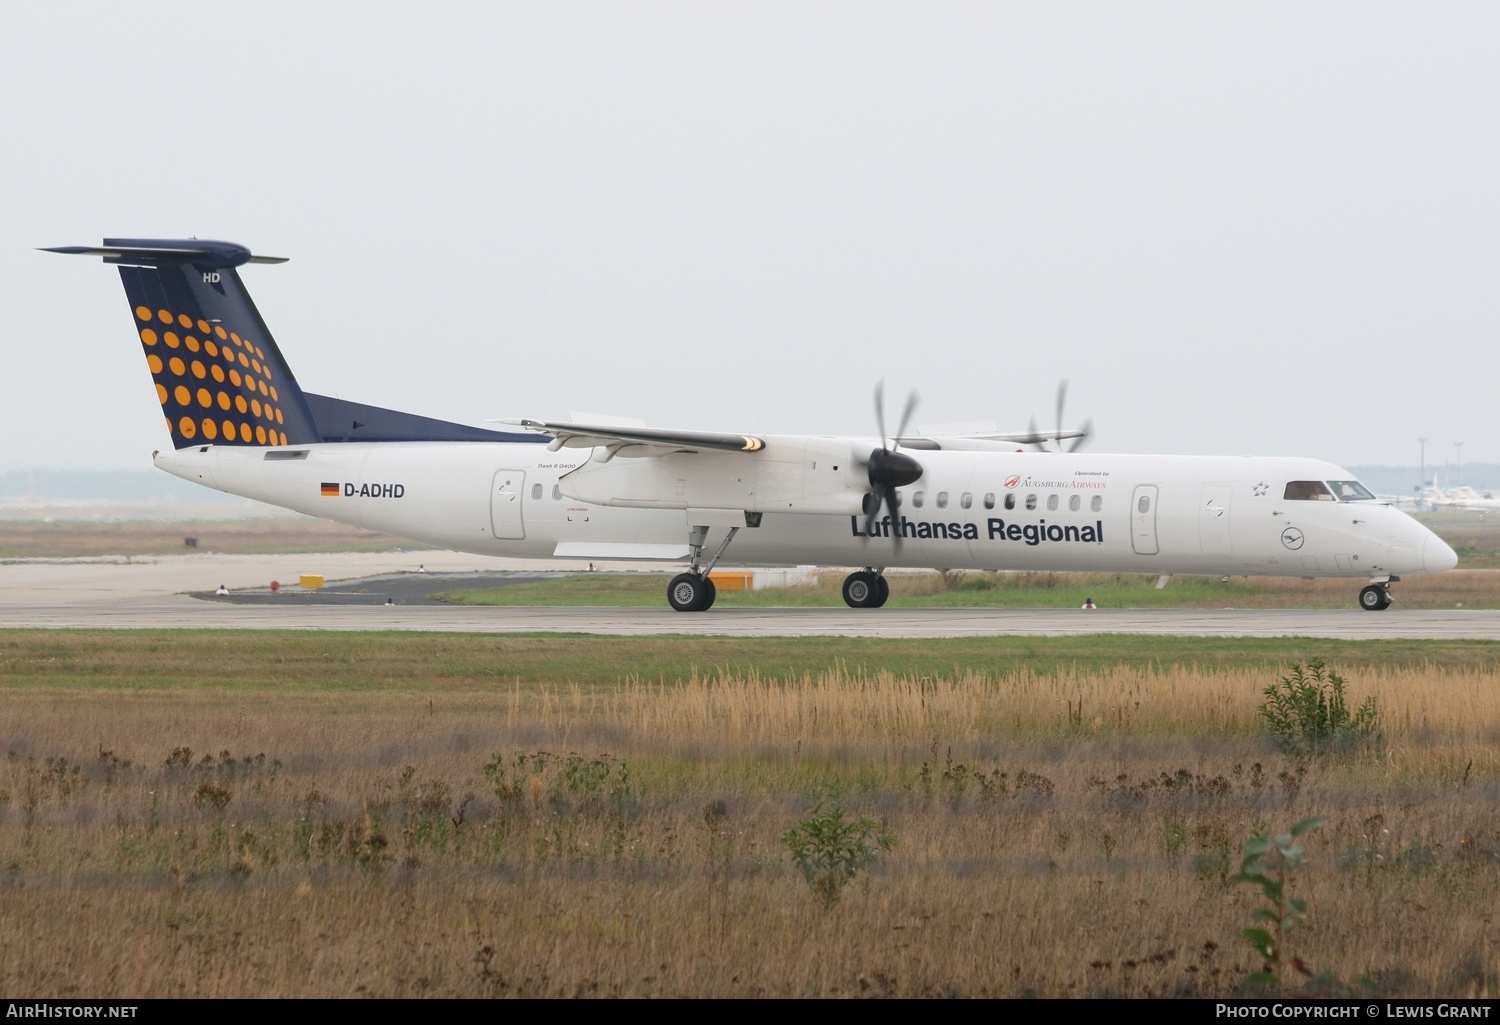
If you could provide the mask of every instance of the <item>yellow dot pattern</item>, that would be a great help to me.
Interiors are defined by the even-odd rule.
[[[287,435],[279,428],[285,421],[272,367],[266,362],[264,349],[235,332],[183,313],[140,305],[133,312],[141,325],[139,334],[169,431],[181,439],[266,446],[288,444]],[[169,350],[183,350],[201,357],[186,361]],[[161,356],[154,350],[162,342],[169,351]],[[182,337],[171,328],[197,332]],[[207,387],[210,377],[219,389]]]

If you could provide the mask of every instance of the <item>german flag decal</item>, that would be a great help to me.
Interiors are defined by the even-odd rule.
[[[321,482],[321,495],[324,497],[338,497],[340,493],[340,487],[339,483]]]

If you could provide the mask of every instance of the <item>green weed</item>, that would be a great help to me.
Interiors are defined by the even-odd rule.
[[[1301,820],[1286,834],[1273,837],[1255,836],[1245,843],[1240,871],[1229,880],[1259,886],[1267,903],[1251,913],[1252,920],[1261,924],[1242,930],[1240,934],[1264,962],[1262,970],[1251,974],[1246,982],[1272,987],[1282,986],[1290,969],[1307,978],[1303,988],[1312,994],[1349,995],[1351,989],[1330,973],[1316,975],[1303,959],[1290,953],[1288,935],[1307,920],[1307,902],[1291,895],[1290,886],[1294,873],[1301,867],[1305,850],[1297,838],[1323,826],[1327,819],[1316,817]],[[1360,976],[1353,984],[1373,990],[1374,983]]]
[[[826,910],[836,904],[844,888],[860,874],[875,866],[882,852],[894,847],[894,837],[881,831],[879,823],[869,818],[851,819],[837,787],[830,787],[816,797],[812,813],[782,837],[782,844],[789,852],[795,865],[805,878],[814,896]]]
[[[1345,699],[1343,678],[1317,657],[1305,664],[1295,663],[1289,672],[1263,690],[1266,700],[1258,706],[1258,716],[1283,751],[1291,754],[1306,755],[1353,748],[1378,741],[1381,731],[1380,715],[1371,696],[1357,710],[1351,713]]]

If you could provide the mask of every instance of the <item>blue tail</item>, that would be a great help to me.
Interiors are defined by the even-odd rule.
[[[136,327],[174,445],[179,449],[197,445],[282,446],[322,442],[435,440],[546,442],[545,436],[492,431],[302,392],[235,269],[246,263],[283,263],[285,258],[255,256],[240,244],[208,240],[105,239],[101,247],[54,247],[49,252],[101,256],[106,263],[117,264],[134,315]]]
[[[204,444],[271,446],[321,441],[308,405],[234,268],[248,262],[285,262],[274,258],[255,257],[243,246],[219,241],[106,239],[102,247],[62,247],[48,251],[102,256],[106,262],[117,264],[136,322],[136,327],[174,445],[178,448]]]

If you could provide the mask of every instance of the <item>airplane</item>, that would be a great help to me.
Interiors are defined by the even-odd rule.
[[[301,389],[239,277],[241,265],[286,263],[231,242],[191,239],[105,239],[100,246],[49,247],[48,252],[97,256],[118,267],[173,448],[153,453],[154,465],[185,480],[292,510],[460,551],[523,558],[687,562],[667,587],[668,603],[679,612],[706,612],[717,596],[710,572],[718,565],[832,565],[861,567],[844,578],[842,596],[852,608],[879,608],[890,596],[885,571],[893,567],[1000,570],[1189,574],[1364,578],[1357,605],[1376,612],[1392,604],[1389,585],[1405,575],[1443,572],[1457,565],[1454,550],[1410,516],[1381,502],[1345,469],[1310,458],[1095,454],[1077,451],[1088,430],[1061,430],[1061,391],[1058,430],[1007,434],[984,430],[907,437],[914,392],[894,436],[885,435],[882,391],[876,390],[878,437],[717,433],[660,429],[601,417],[585,423],[512,418],[470,426],[317,394]]]
[[[1457,485],[1444,490],[1434,484],[1424,489],[1419,502],[1422,508],[1433,511],[1454,510],[1468,510],[1491,511],[1500,510],[1500,498],[1496,498],[1492,495],[1483,495],[1469,485]]]

